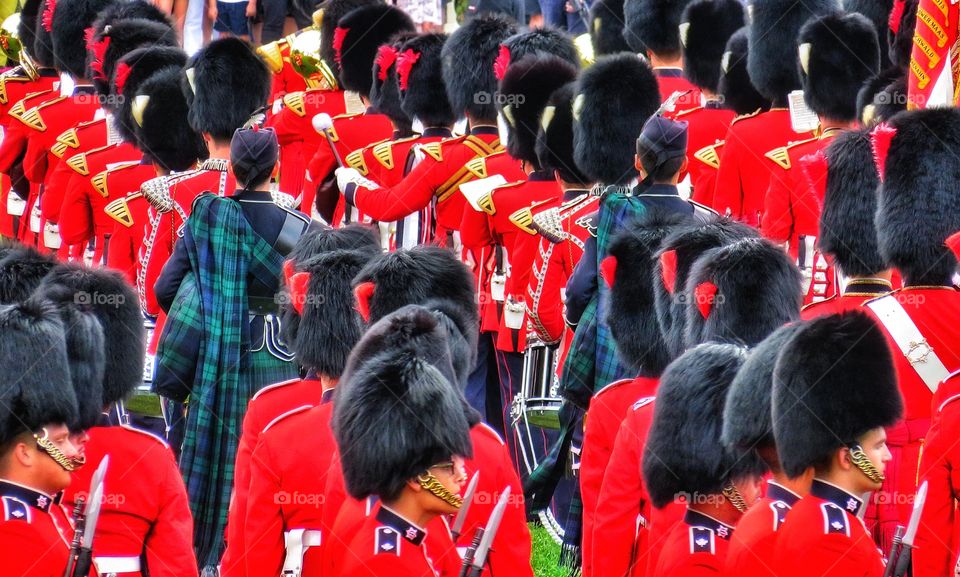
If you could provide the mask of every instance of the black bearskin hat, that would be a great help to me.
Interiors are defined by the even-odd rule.
[[[39,433],[42,427],[52,424],[69,424],[77,421],[76,397],[70,385],[71,378],[62,321],[55,307],[39,299],[30,299],[24,302],[0,306],[0,363],[4,368],[0,373],[0,446],[8,443],[21,434],[29,432]]]
[[[917,16],[919,0],[906,0],[899,18],[892,22],[893,26],[888,31],[887,35],[888,53],[891,64],[905,72],[909,69],[914,37],[917,23]]]
[[[683,60],[684,74],[694,85],[714,93],[718,91],[721,72],[721,64],[727,43],[731,36],[745,25],[744,11],[740,0],[695,0],[686,6],[682,16],[680,27],[680,37],[683,48]]]
[[[458,305],[464,317],[476,323],[478,318],[477,303],[472,274],[448,249],[430,246],[420,246],[411,249],[385,253],[367,264],[352,282],[355,287],[364,283],[373,283],[368,286],[367,301],[370,324],[407,304],[420,304],[431,298],[450,300]]]
[[[354,91],[365,97],[369,96],[372,80],[371,70],[380,45],[389,41],[392,36],[398,33],[415,32],[416,28],[413,22],[407,14],[396,7],[385,5],[375,5],[356,9],[340,19],[334,32],[334,51],[340,68],[339,77],[343,89]]]
[[[786,252],[766,239],[748,238],[704,252],[693,265],[686,286],[686,295],[691,299],[686,309],[685,344],[689,347],[705,342],[726,342],[754,346],[782,325],[798,319],[803,297],[801,274]]]
[[[401,95],[401,109],[411,119],[419,119],[425,127],[453,125],[457,117],[449,103],[443,81],[441,52],[447,36],[442,34],[426,34],[410,39],[400,47],[396,66],[397,80]]]
[[[229,37],[213,41],[192,57],[185,72],[187,97],[190,103],[189,120],[191,127],[201,134],[208,133],[218,140],[230,140],[237,128],[242,127],[254,112],[266,105],[271,85],[271,76],[266,66],[249,44],[235,37]]]
[[[885,171],[879,191],[876,227],[879,233],[879,249],[887,264],[900,269],[907,285],[948,285],[957,265],[956,259],[944,243],[947,237],[960,229],[960,200],[953,183],[960,179],[960,160],[953,152],[960,149],[960,111],[951,108],[912,111],[899,114],[890,122],[896,131],[885,160]]]
[[[874,28],[881,45],[881,52],[880,56],[881,68],[885,68],[890,65],[889,53],[886,49],[887,37],[890,31],[889,24],[894,0],[842,0],[843,10],[849,13],[859,13],[868,19]]]
[[[404,42],[416,36],[415,34],[398,34],[391,43],[382,44],[378,49],[377,55],[374,59],[372,81],[369,98],[372,107],[379,113],[386,115],[402,134],[412,132],[412,120],[402,109],[400,92],[396,71],[396,63],[399,50]],[[443,92],[443,99],[446,100],[446,94],[441,81],[440,88]]]
[[[624,34],[624,0],[598,0],[590,7],[590,35],[595,55],[600,56],[630,51],[630,47],[627,43]]]
[[[57,296],[57,301],[66,302],[71,298],[83,310],[89,311],[98,319],[105,337],[105,367],[101,408],[125,399],[142,382],[145,353],[143,320],[136,293],[118,273],[111,271],[64,264],[57,267],[43,280],[43,290]]]
[[[821,464],[840,448],[853,445],[870,430],[893,425],[903,415],[903,402],[898,389],[892,357],[884,333],[872,318],[859,310],[817,318],[804,324],[787,342],[778,359],[774,372],[774,385],[772,397],[774,434],[781,463],[786,474],[791,477],[798,477],[809,467]]]
[[[690,0],[626,0],[624,7],[624,36],[633,51],[639,53],[648,52],[664,56],[680,56],[681,49],[679,29],[683,12]]]
[[[792,323],[779,328],[761,342],[749,352],[746,360],[734,378],[726,399],[722,440],[724,444],[745,450],[757,448],[775,448],[771,403],[773,384],[773,374],[777,359],[786,343],[802,324]]]
[[[27,246],[15,245],[0,259],[0,304],[14,303],[28,298],[52,269],[57,265],[57,261],[51,256],[42,254],[33,248]]]
[[[542,114],[535,149],[538,163],[542,170],[559,172],[561,179],[568,183],[583,184],[589,183],[589,178],[584,175],[577,166],[574,157],[573,139],[574,123],[572,106],[575,95],[575,82],[570,82],[560,87],[552,93]]]
[[[506,16],[490,15],[473,18],[451,34],[442,51],[444,83],[451,106],[458,117],[466,113],[478,121],[493,121],[497,115],[495,104],[497,85],[494,63],[499,53],[500,44],[518,30],[516,24]]]
[[[39,18],[40,18],[41,0],[26,0],[22,5],[20,13],[20,21],[18,25],[17,32],[18,38],[20,39],[23,50],[35,60],[34,47],[36,36],[36,29]],[[40,63],[37,64],[48,65],[48,62]]]
[[[749,30],[749,49],[747,67],[752,83],[763,96],[778,105],[785,105],[787,93],[802,88],[797,64],[798,46],[797,38],[801,27],[811,18],[835,11],[837,0],[765,0],[761,2],[753,2]]]
[[[309,278],[293,348],[299,364],[331,377],[339,377],[342,373],[351,350],[360,339],[363,331],[363,321],[355,307],[351,281],[376,253],[370,250],[335,250],[315,256],[299,266]]]
[[[877,204],[877,192],[879,181],[874,163],[869,133],[865,130],[843,132],[836,137],[826,150],[827,170],[826,188],[820,220],[820,236],[818,240],[821,250],[832,257],[834,262],[846,276],[872,276],[886,269],[886,264],[879,254],[877,232],[874,220]]]
[[[113,77],[108,81],[113,98],[109,99],[116,103],[115,117],[117,129],[121,137],[127,142],[136,143],[137,123],[133,115],[134,104],[141,85],[152,75],[162,69],[173,68],[181,73],[187,59],[186,53],[178,47],[150,47],[146,46],[126,53],[113,67]],[[186,109],[186,101],[182,94],[176,99]],[[173,88],[180,89],[178,76]]]
[[[671,356],[678,356],[685,350],[684,337],[686,322],[686,311],[690,299],[686,293],[688,278],[696,260],[707,251],[742,239],[758,237],[756,229],[726,218],[719,218],[714,221],[678,227],[664,239],[654,267],[654,293],[658,321],[665,336]]]
[[[46,0],[41,0],[38,9],[38,15],[35,20],[32,48],[30,54],[39,66],[48,67],[56,67],[57,65],[53,50],[52,32],[52,19],[55,2],[51,7],[51,3]]]
[[[635,55],[625,53],[600,58],[580,75],[573,110],[576,121],[574,128],[574,148],[577,167],[592,180],[607,185],[628,183],[637,176],[634,166],[635,142],[647,120],[660,107],[660,95],[656,77],[648,64]]]
[[[748,27],[743,27],[732,35],[727,44],[721,63],[721,75],[719,81],[719,92],[723,97],[725,107],[734,111],[739,115],[752,113],[760,109],[767,110],[770,106],[770,101],[762,96],[753,85],[747,70],[749,46],[748,37]]]
[[[88,75],[100,95],[107,95],[113,93],[111,83],[118,60],[131,51],[144,46],[162,46],[173,47],[178,46],[178,38],[169,19],[155,7],[145,2],[139,0],[134,2],[125,2],[112,6],[100,14],[92,26],[93,31],[87,44],[87,63]],[[111,108],[118,108],[119,104],[113,104]]]
[[[179,84],[183,69],[177,66],[170,66],[157,71],[141,84],[132,100],[137,113],[130,112],[135,123],[135,136],[138,147],[159,166],[168,171],[183,171],[193,166],[197,161],[208,157],[207,147],[201,135],[191,128],[188,121],[189,108]],[[128,113],[126,104],[123,117]]]
[[[320,47],[320,56],[338,78],[340,69],[333,45],[336,29],[341,18],[345,16],[354,10],[362,7],[380,5],[384,4],[383,0],[327,0],[322,4],[323,16],[321,24]]]
[[[907,82],[905,73],[897,68],[890,68],[865,82],[858,93],[857,102],[857,117],[864,126],[871,126],[890,119],[907,108]]]
[[[653,272],[656,256],[661,243],[673,228],[690,220],[689,216],[673,213],[650,211],[615,235],[609,247],[609,255],[617,260],[613,284],[610,288],[610,302],[606,320],[615,342],[619,358],[633,369],[647,376],[659,376],[673,357],[668,351],[662,330],[657,320],[654,301]]]
[[[534,29],[517,33],[503,41],[497,58],[494,65],[498,79],[502,80],[510,64],[520,61],[531,54],[540,56],[551,55],[562,59],[579,70],[580,64],[580,58],[575,45],[569,35],[562,31],[550,27]]]
[[[873,77],[879,70],[879,47],[875,31],[871,23],[861,14],[830,14],[809,21],[801,30],[798,38],[804,98],[807,104],[818,115],[833,120],[852,121],[857,118],[856,96],[865,81]]]
[[[333,429],[341,454],[341,460],[347,492],[358,500],[375,494],[388,503],[399,496],[405,484],[437,463],[449,460],[454,455],[473,456],[468,426],[461,399],[450,380],[449,357],[439,366],[426,361],[427,357],[436,357],[435,347],[443,345],[445,332],[435,316],[428,311],[416,307],[394,312],[372,327],[357,346],[357,350],[366,352],[365,339],[383,339],[386,332],[405,337],[392,339],[397,345],[371,351],[369,356],[351,355],[347,372],[338,387],[333,419]]]
[[[756,454],[725,446],[721,441],[725,401],[731,384],[747,355],[742,347],[726,344],[704,344],[688,351],[671,363],[664,373],[659,384],[653,420],[645,446],[642,462],[643,477],[655,508],[660,508],[672,502],[680,495],[719,495],[728,483],[762,475],[765,467]]]
[[[511,64],[507,69],[499,85],[498,107],[506,121],[508,130],[507,151],[515,159],[537,165],[536,139],[541,123],[541,114],[552,92],[561,86],[574,80],[577,75],[577,68],[559,57],[548,55],[530,55]]]
[[[54,67],[76,78],[86,78],[86,29],[91,27],[100,12],[119,0],[56,0],[52,5],[54,7],[50,34],[55,61]],[[41,18],[41,27],[47,18],[45,13]],[[45,5],[48,9],[51,5],[49,0]]]

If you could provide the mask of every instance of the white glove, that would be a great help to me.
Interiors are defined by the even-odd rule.
[[[356,169],[347,167],[342,167],[335,170],[335,174],[337,179],[337,184],[340,191],[345,192],[349,184],[355,184],[371,190],[381,188],[377,184],[361,175]]]

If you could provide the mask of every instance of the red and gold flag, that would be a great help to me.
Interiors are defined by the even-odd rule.
[[[958,21],[960,17],[960,7],[957,0],[920,0],[916,16],[916,30],[914,35],[910,66],[908,97],[908,108],[915,109],[942,106],[955,106],[958,100],[958,88],[960,88],[960,60],[958,54]]]

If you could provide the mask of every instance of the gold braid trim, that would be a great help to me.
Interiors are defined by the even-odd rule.
[[[456,508],[460,508],[463,503],[462,497],[451,492],[431,473],[428,472],[417,476],[417,480],[421,487],[446,503]]]
[[[83,460],[73,460],[69,458],[49,439],[47,429],[43,428],[43,433],[42,437],[36,434],[33,435],[39,448],[45,452],[66,471],[70,472],[74,471],[77,467],[83,464]]]
[[[747,511],[748,507],[742,495],[739,491],[733,484],[728,482],[721,491],[723,495],[736,509],[742,513]]]
[[[854,445],[850,450],[851,462],[867,477],[872,481],[879,484],[883,482],[885,477],[870,460],[860,445]]]

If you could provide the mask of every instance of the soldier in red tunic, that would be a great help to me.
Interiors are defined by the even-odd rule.
[[[684,495],[687,505],[683,519],[672,528],[664,539],[656,567],[650,574],[656,577],[722,575],[734,528],[746,510],[758,500],[763,465],[756,453],[725,447],[721,442],[725,402],[730,385],[746,357],[744,349],[735,345],[704,344],[689,350],[672,363],[663,374],[657,396],[656,409],[643,454],[643,476],[654,505],[662,508]]]
[[[757,577],[772,577],[778,574],[773,557],[778,534],[791,509],[800,498],[808,493],[813,479],[811,470],[793,479],[786,475],[778,457],[771,418],[773,373],[780,352],[791,337],[801,325],[796,323],[778,329],[753,349],[732,383],[725,408],[723,442],[729,446],[755,450],[764,462],[771,475],[765,482],[764,497],[747,511],[737,525],[737,529],[731,540],[725,570],[727,575],[749,575]]]
[[[74,535],[59,504],[59,493],[69,486],[79,453],[71,442],[67,424],[77,419],[76,398],[72,390],[64,328],[56,309],[38,299],[21,303],[0,306],[0,322],[4,336],[0,359],[5,369],[0,380],[0,429],[0,516],[0,553],[3,559],[3,573],[11,576],[62,577],[67,567],[70,542]]]
[[[671,2],[666,4],[651,0],[631,0],[624,3],[624,24],[623,35],[633,51],[646,57],[657,76],[661,98],[665,102],[671,97],[675,98],[672,113],[697,107],[702,104],[700,90],[685,77],[681,43],[681,17],[688,2]]]
[[[940,382],[960,367],[954,335],[960,318],[960,295],[953,283],[957,259],[944,244],[946,239],[960,228],[960,215],[953,201],[952,189],[943,178],[956,167],[956,159],[941,145],[934,144],[960,133],[960,115],[955,109],[928,109],[899,115],[875,134],[881,181],[878,191],[876,221],[880,253],[888,265],[897,269],[903,277],[903,288],[865,303],[865,307],[883,327],[893,354],[899,388],[904,400],[904,420],[887,430],[893,460],[889,468],[898,475],[891,474],[881,494],[890,505],[880,510],[879,540],[881,547],[892,538],[896,525],[907,523],[912,503],[901,496],[914,494],[918,483],[918,462],[921,458],[932,467],[939,459],[936,454],[922,457],[933,411],[941,405]],[[944,535],[927,533],[925,528],[919,537],[925,548],[936,560],[942,553]],[[918,553],[918,563],[924,563],[925,553]],[[942,571],[945,566],[935,561],[936,570]],[[930,127],[925,136],[920,133],[924,125]],[[930,529],[939,529],[935,522]]]
[[[778,531],[772,564],[778,576],[881,576],[884,571],[883,557],[860,518],[864,493],[880,489],[891,458],[884,429],[898,421],[903,413],[903,401],[897,389],[891,351],[877,322],[861,312],[852,311],[808,321],[791,337],[778,358],[774,372],[773,424],[779,459],[787,476],[794,479],[813,472],[814,479],[809,493],[794,504],[782,528]]]
[[[802,88],[797,63],[797,34],[805,22],[813,16],[833,11],[836,3],[826,0],[816,0],[800,5],[790,0],[776,0],[769,2],[752,4],[752,15],[748,34],[750,43],[747,66],[751,82],[764,97],[772,102],[772,109],[737,118],[728,132],[720,157],[720,167],[717,176],[713,207],[719,212],[753,226],[759,225],[765,195],[770,185],[770,179],[775,175],[775,166],[763,160],[763,155],[772,149],[809,136],[794,132],[787,107],[789,92]]]
[[[816,254],[815,246],[826,178],[825,172],[802,167],[804,157],[822,152],[833,138],[842,131],[852,128],[857,122],[857,95],[862,84],[878,71],[879,63],[879,49],[875,31],[870,22],[859,14],[832,14],[809,21],[801,30],[798,40],[805,102],[818,117],[820,124],[817,137],[766,152],[765,157],[778,166],[776,177],[771,179],[765,198],[760,230],[764,236],[783,246],[796,258],[809,286],[806,303],[821,300],[835,293],[837,289],[831,278],[833,274],[821,255]]]
[[[106,492],[94,542],[93,563],[99,573],[135,577],[149,574],[170,577],[176,575],[197,576],[197,565],[193,553],[193,523],[183,482],[169,446],[162,440],[125,424],[113,424],[119,414],[125,420],[123,402],[142,381],[144,342],[143,324],[135,293],[117,273],[71,265],[61,265],[47,275],[39,292],[60,307],[70,345],[70,366],[73,385],[78,401],[79,419],[71,424],[72,436],[91,465],[74,471],[71,485],[64,494],[64,505],[71,511],[78,496],[85,496],[96,467],[92,465],[109,455],[110,463],[103,481]]]
[[[464,458],[474,454],[461,401],[449,379],[449,372],[426,361],[423,356],[437,356],[413,343],[399,342],[390,347],[351,357],[350,377],[342,383],[333,423],[347,490],[357,500],[377,495],[381,503],[378,513],[368,518],[352,537],[336,574],[343,577],[375,576],[384,574],[417,576],[437,574],[438,567],[422,543],[426,537],[425,527],[437,516],[455,513],[463,503],[459,493],[467,479]],[[437,331],[441,340],[444,335],[434,316],[423,309],[396,312],[371,330],[397,323],[408,325],[405,330],[416,333]],[[388,417],[394,426],[370,428],[370,424]],[[398,394],[406,400],[403,404],[391,402]]]

